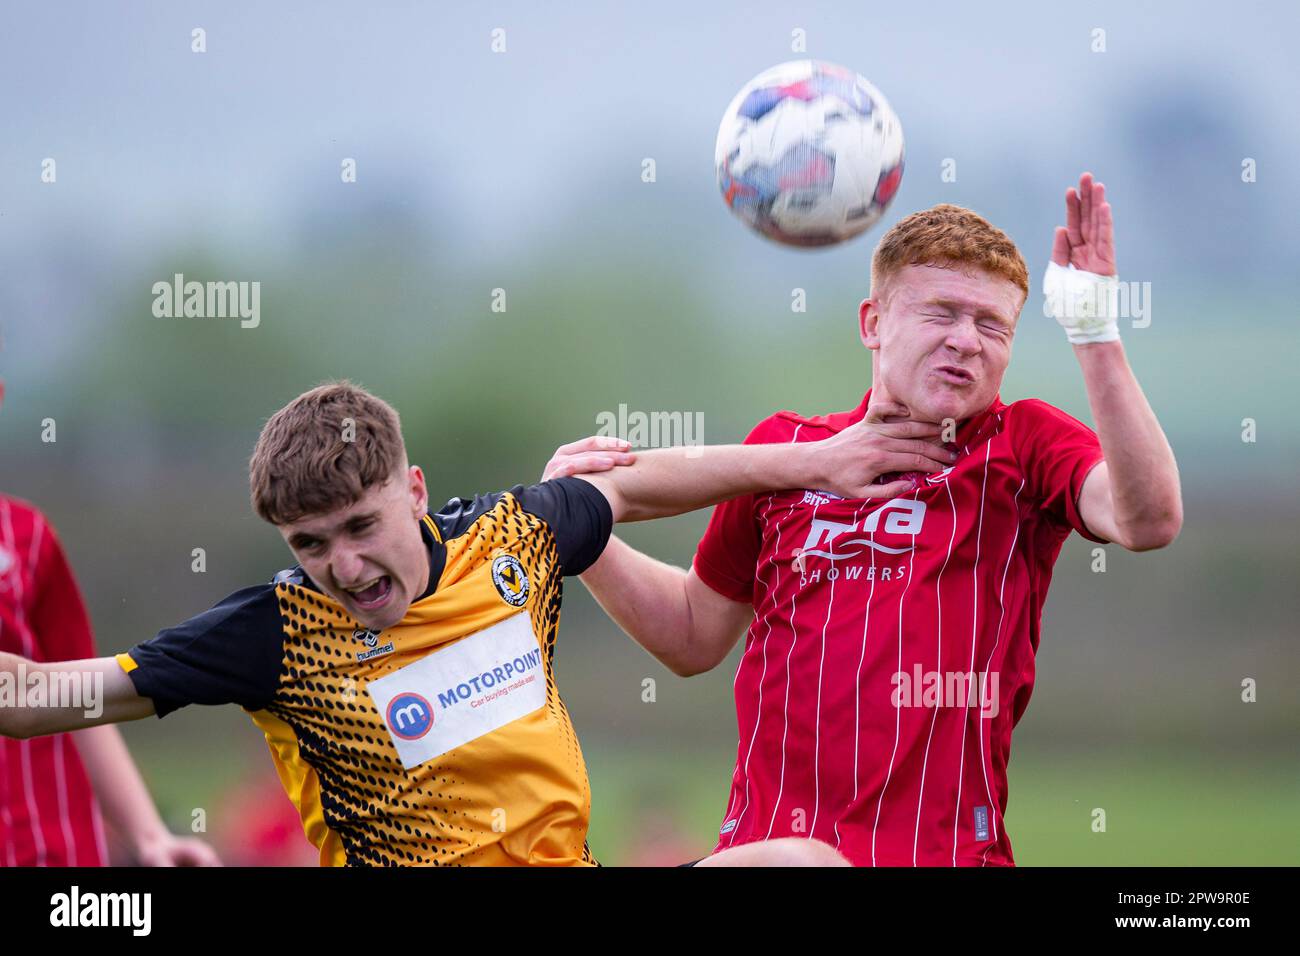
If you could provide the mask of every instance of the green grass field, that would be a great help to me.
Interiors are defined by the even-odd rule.
[[[1023,745],[1012,752],[1007,823],[1017,863],[1025,866],[1300,865],[1300,767],[1293,754],[1277,751],[1212,752],[1152,743],[1149,752],[1050,751]],[[635,747],[590,733],[582,739],[594,796],[589,844],[603,864],[620,865],[641,859],[663,839],[668,861],[677,863],[709,852],[721,821],[732,767],[730,746],[713,742],[665,748]],[[231,708],[219,715],[204,708],[189,708],[169,729],[153,723],[133,725],[128,740],[165,815],[176,829],[187,828],[192,807],[209,807],[209,838],[217,844],[238,837],[239,821],[222,812],[222,798],[238,781],[274,776],[258,732]],[[1106,810],[1106,832],[1092,832],[1093,808]]]
[[[1011,765],[1007,825],[1018,865],[1113,866],[1164,865],[1295,865],[1300,862],[1300,830],[1295,813],[1300,804],[1300,774],[1294,761],[1256,755],[1227,761],[1177,753],[1155,757],[1014,753]],[[724,808],[730,765],[715,773],[715,761],[698,761],[660,752],[637,758],[587,749],[593,793],[592,847],[604,864],[620,864],[635,840],[637,816],[668,801],[679,824],[702,854],[710,848]],[[1092,809],[1106,810],[1106,832],[1092,832]]]

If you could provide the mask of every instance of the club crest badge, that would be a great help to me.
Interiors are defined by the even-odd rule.
[[[491,571],[494,586],[504,601],[515,607],[522,607],[527,601],[530,587],[527,575],[520,561],[514,555],[504,554],[496,557],[493,561]]]

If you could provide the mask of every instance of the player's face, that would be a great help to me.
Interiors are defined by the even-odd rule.
[[[310,579],[365,627],[379,632],[398,623],[414,600],[427,588],[429,573],[428,551],[418,525],[427,508],[427,492],[421,469],[411,465],[383,485],[372,487],[355,503],[324,514],[311,515],[278,528]]]
[[[986,409],[998,392],[1011,355],[1012,341],[1023,297],[1020,288],[1007,279],[978,270],[968,273],[934,266],[914,265],[902,268],[889,282],[885,301],[867,300],[861,307],[861,332],[864,345],[878,352],[875,381],[890,398],[908,407],[912,419],[940,423],[946,418],[963,421]]]

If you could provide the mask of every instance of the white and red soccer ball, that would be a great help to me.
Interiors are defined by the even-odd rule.
[[[717,138],[715,159],[720,190],[729,208],[749,226],[766,237],[788,245],[805,247],[838,244],[863,232],[880,219],[898,189],[903,169],[904,142],[900,122],[880,92],[861,76],[848,69],[825,62],[806,60],[784,63],[759,74],[739,92],[725,112]]]

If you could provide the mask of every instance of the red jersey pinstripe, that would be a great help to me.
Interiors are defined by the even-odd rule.
[[[1062,411],[1033,398],[1006,405],[997,396],[986,410],[959,424],[955,439],[961,457],[951,469],[922,477],[914,491],[890,501],[841,499],[816,488],[749,496],[719,505],[695,556],[695,572],[713,589],[756,610],[734,683],[739,738],[730,794],[717,849],[765,838],[805,835],[828,841],[858,865],[1011,865],[1014,857],[1003,825],[1011,735],[1032,694],[1042,609],[1057,556],[1072,529],[1095,541],[1076,509],[1083,480],[1103,456],[1095,432]],[[871,392],[855,410],[814,418],[783,411],[760,423],[748,443],[820,441],[865,416]]]
[[[27,740],[0,738],[0,865],[73,866],[103,866],[107,856],[99,810],[71,735],[61,734]],[[26,502],[0,495],[0,649],[42,662],[95,657],[95,651],[89,623],[82,599],[56,535],[40,511]]]

